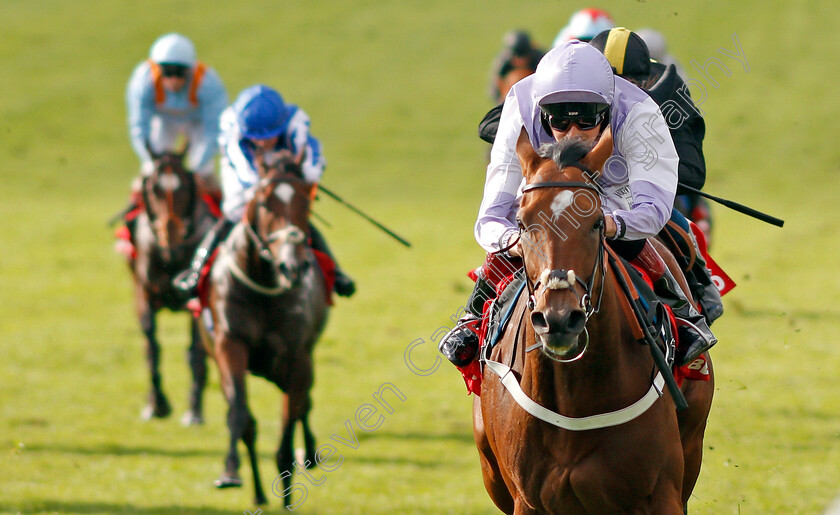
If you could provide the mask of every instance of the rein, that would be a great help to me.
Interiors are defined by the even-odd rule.
[[[615,411],[583,417],[568,417],[550,410],[538,404],[524,392],[512,368],[499,362],[493,361],[488,358],[485,362],[486,367],[496,374],[505,388],[520,407],[533,416],[557,427],[571,431],[582,431],[617,426],[633,420],[647,411],[664,393],[665,378],[659,371],[646,394],[635,403]],[[599,312],[604,293],[607,270],[606,248],[603,224],[600,228],[599,245],[594,266],[588,282],[576,275],[573,270],[557,269],[544,272],[536,283],[532,284],[526,267],[525,278],[529,291],[527,310],[534,310],[536,290],[545,282],[545,289],[568,289],[577,297],[586,317],[586,324],[592,314]],[[525,185],[523,194],[537,189],[550,188],[586,188],[601,193],[600,188],[591,184],[576,182],[561,182],[550,181]],[[597,305],[593,306],[591,302],[591,293],[600,268],[601,284]],[[566,360],[559,360],[549,356],[553,361],[567,363],[579,360],[584,354],[589,344],[589,335],[584,324],[587,340],[583,350],[576,357]],[[577,283],[584,288],[584,295],[576,295],[574,287]],[[520,320],[514,342],[514,361],[519,328],[523,325]],[[542,346],[538,344],[525,349],[526,353]],[[527,261],[523,258],[523,268]],[[522,224],[520,220],[520,238]]]
[[[259,201],[254,212],[254,220],[248,220],[247,214],[239,224],[241,229],[253,244],[259,258],[270,263],[275,267],[283,267],[283,260],[274,255],[270,247],[270,243],[280,240],[295,245],[300,245],[306,241],[306,232],[293,225],[288,226],[273,232],[264,237],[257,232],[260,208],[268,205],[263,201]],[[294,286],[291,280],[286,284],[282,284],[275,269],[274,280],[277,286],[265,286],[252,279],[237,263],[233,251],[233,243],[226,248],[224,263],[230,271],[232,275],[248,288],[257,293],[267,296],[278,296],[291,290]],[[266,177],[260,182],[260,186],[274,186],[285,183],[280,177]]]

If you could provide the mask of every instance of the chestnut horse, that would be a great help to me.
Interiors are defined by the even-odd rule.
[[[156,337],[156,313],[164,308],[174,311],[185,310],[184,304],[175,293],[172,284],[173,277],[188,266],[196,248],[204,234],[215,222],[205,202],[201,200],[195,176],[182,165],[185,152],[166,152],[158,154],[149,149],[154,165],[153,173],[142,178],[141,190],[143,209],[136,219],[133,234],[136,258],[130,261],[135,288],[135,303],[141,327],[146,339],[146,356],[151,382],[148,402],[141,415],[143,419],[167,417],[172,410],[163,389],[159,367],[160,347]],[[206,381],[206,353],[201,341],[195,321],[191,318],[191,342],[188,352],[188,359],[192,374],[189,407],[181,421],[186,425],[203,423],[202,396]]]
[[[313,348],[326,323],[328,312],[328,297],[323,276],[307,243],[311,188],[303,179],[300,164],[303,159],[284,152],[270,168],[262,167],[262,156],[256,158],[261,178],[240,222],[236,225],[222,246],[209,276],[208,301],[214,325],[212,351],[219,368],[222,387],[229,406],[227,421],[230,437],[224,472],[215,484],[219,488],[242,486],[238,472],[240,461],[237,445],[240,438],[247,448],[254,480],[255,503],[264,504],[266,500],[259,477],[256,448],[257,424],[247,404],[246,375],[248,371],[272,382],[284,392],[281,408],[281,440],[276,456],[277,467],[283,479],[285,504],[290,506],[291,476],[294,469],[293,435],[298,421],[303,427],[307,466],[315,465],[315,440],[307,422],[311,406],[310,389],[313,383]]]
[[[555,143],[560,162],[538,156],[523,130],[516,149],[527,181],[517,216],[521,232],[521,245],[529,295],[522,295],[516,305],[508,329],[484,361],[481,397],[475,397],[473,414],[474,430],[486,489],[497,506],[506,513],[639,513],[682,514],[700,471],[703,436],[713,394],[713,381],[685,381],[682,390],[690,408],[678,413],[648,348],[635,340],[623,295],[607,259],[604,221],[598,189],[584,170],[601,168],[613,149],[608,131],[591,152],[579,142]],[[672,255],[668,265],[676,267]]]

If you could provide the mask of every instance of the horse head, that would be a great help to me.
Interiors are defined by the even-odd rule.
[[[169,260],[174,249],[180,246],[190,236],[197,199],[197,189],[194,175],[184,167],[183,161],[186,153],[186,148],[180,152],[168,152],[156,153],[148,149],[153,160],[153,172],[143,179],[142,191],[146,213],[158,246],[165,259]]]
[[[264,153],[258,152],[255,157],[256,168],[261,178],[257,186],[254,197],[248,205],[245,215],[246,224],[257,247],[260,259],[268,263],[278,286],[283,289],[290,289],[298,285],[304,274],[311,265],[306,251],[306,247],[311,188],[304,180],[301,166],[303,155],[294,155],[290,152],[283,150],[272,155],[270,161]]]
[[[604,275],[604,221],[595,170],[600,169],[613,150],[610,132],[605,133],[594,147],[579,140],[565,140],[542,146],[539,152],[534,150],[523,129],[517,145],[517,152],[526,181],[517,217],[520,233],[520,247],[526,271],[530,294],[531,321],[543,352],[552,359],[564,361],[581,357],[588,343],[588,333],[581,348],[580,336],[586,332],[586,323],[590,315],[597,310],[593,303],[596,288],[602,288]]]

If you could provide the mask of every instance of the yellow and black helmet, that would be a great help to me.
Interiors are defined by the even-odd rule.
[[[644,41],[635,33],[623,27],[618,27],[603,31],[590,40],[590,44],[602,52],[610,63],[615,73],[619,76],[637,81],[644,81],[650,76],[651,68],[649,51]]]

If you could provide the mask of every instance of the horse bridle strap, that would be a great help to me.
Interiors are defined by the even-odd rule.
[[[530,414],[543,421],[566,430],[575,431],[582,431],[617,426],[631,421],[643,414],[663,395],[665,379],[659,371],[648,392],[640,399],[631,405],[616,411],[584,417],[567,417],[554,412],[538,404],[525,394],[510,367],[495,361],[487,360],[485,365],[496,374],[517,404]]]
[[[602,188],[594,183],[575,182],[565,181],[547,181],[545,182],[541,182],[526,184],[521,191],[524,193],[537,189],[562,187],[560,188],[567,188],[569,187],[590,189],[599,193],[602,193]]]

